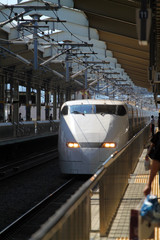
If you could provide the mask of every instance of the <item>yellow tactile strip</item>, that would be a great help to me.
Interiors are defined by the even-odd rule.
[[[154,231],[154,240],[159,240],[160,238],[160,228],[158,228],[156,227]]]
[[[158,173],[154,179],[152,186],[152,194],[157,196],[159,199],[160,195],[159,184],[159,175]]]
[[[148,179],[148,175],[144,174],[142,175],[137,175],[134,180],[134,183],[147,183]]]
[[[129,238],[116,238],[116,240],[129,240]]]

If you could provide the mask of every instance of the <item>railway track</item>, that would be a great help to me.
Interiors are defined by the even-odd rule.
[[[14,162],[10,164],[5,165],[0,167],[0,180],[3,180],[7,178],[20,173],[27,170],[42,164],[54,159],[58,157],[58,152],[56,147],[55,149],[46,151],[47,152],[37,154],[35,155],[29,156],[26,158],[19,161]]]
[[[87,179],[86,176],[85,178],[79,179],[73,178],[69,179],[61,186],[46,197],[20,217],[2,230],[1,229],[0,235],[0,239],[5,240],[9,240],[13,239],[20,240],[29,240],[32,234],[36,232],[44,222],[46,222],[49,218],[50,217],[55,214],[55,213],[76,191]]]

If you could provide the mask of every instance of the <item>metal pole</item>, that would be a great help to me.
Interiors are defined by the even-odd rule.
[[[69,65],[68,56],[69,54],[67,50],[66,55],[66,59],[65,57],[66,65],[66,82],[69,82]],[[66,47],[68,50],[68,45]]]
[[[33,16],[35,21],[34,28],[34,37],[33,35],[34,43],[34,69],[37,70],[38,68],[38,52],[37,48],[38,44],[37,35],[37,29],[38,25],[37,21],[39,17],[39,16],[35,14],[34,16]]]
[[[85,54],[85,68],[86,66],[85,75],[85,89],[87,89],[87,56]]]

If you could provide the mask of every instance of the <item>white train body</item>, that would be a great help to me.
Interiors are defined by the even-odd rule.
[[[141,123],[139,120],[138,115],[138,110],[131,106],[119,101],[103,100],[78,100],[65,102],[61,109],[61,116],[60,120],[58,144],[60,168],[62,173],[69,174],[93,174],[98,168],[112,153],[124,146],[128,139],[141,128],[141,124],[146,124],[145,117],[140,112]],[[151,117],[148,115],[148,121]],[[109,144],[106,146],[104,148],[104,144]],[[133,118],[134,113],[136,119]],[[71,144],[69,148],[69,143]]]

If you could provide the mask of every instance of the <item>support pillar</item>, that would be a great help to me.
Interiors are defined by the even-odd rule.
[[[64,96],[63,92],[59,92],[59,105],[58,103],[59,111],[59,118],[60,120],[61,107],[64,102]]]
[[[49,108],[50,110],[49,101],[49,91],[47,90],[45,90],[45,119],[48,120],[49,120]]]
[[[37,106],[37,121],[40,121],[41,119],[41,90],[38,86],[37,91],[37,104],[36,102]]]
[[[26,90],[26,121],[30,121],[31,119],[31,89],[29,80],[28,79]]]
[[[69,89],[67,89],[66,92],[66,101],[69,101],[71,98],[71,93]]]
[[[57,91],[57,100],[59,106],[60,100],[60,90],[58,86]]]
[[[97,91],[99,94],[99,79],[97,82]]]
[[[109,96],[108,84],[108,80],[107,78],[106,85],[107,83],[106,92],[106,96]]]
[[[13,88],[13,121],[17,123],[19,122],[19,85],[17,81],[15,80],[14,79]]]
[[[13,134],[15,138],[17,134],[16,132],[17,126],[19,122],[19,85],[17,81],[12,79],[11,78],[10,84],[11,84],[10,88],[11,102],[11,111],[10,109],[11,120],[14,126],[14,129],[13,132],[14,130]]]
[[[5,81],[3,76],[0,76],[0,122],[4,122],[5,120]]]
[[[113,101],[115,97],[115,92],[114,89],[115,91],[115,86],[113,84]]]
[[[85,54],[85,68],[86,66],[85,75],[85,89],[86,91],[88,86],[87,81],[87,56]]]
[[[56,90],[54,90],[53,99],[53,119],[56,120],[57,118],[57,97]]]
[[[11,99],[11,119],[12,123],[18,123],[19,121],[19,85],[17,81],[12,79],[11,80],[11,85],[10,89]]]
[[[50,99],[50,114],[52,114],[52,120],[53,118],[53,101],[52,97],[53,93],[51,90]],[[51,100],[52,98],[52,101]]]
[[[60,109],[61,107],[64,102],[64,96],[63,92],[60,92]]]

